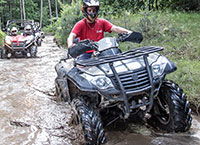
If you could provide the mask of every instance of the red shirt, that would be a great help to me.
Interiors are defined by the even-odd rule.
[[[85,20],[87,19],[83,19],[81,20],[75,24],[74,29],[73,27],[72,32],[76,34],[76,37],[79,37],[79,40],[83,40],[87,39],[91,40],[98,41],[103,38],[104,38],[104,32],[111,32],[112,24],[108,21],[104,19],[97,19],[96,18],[95,23],[89,23]]]
[[[76,34],[76,37],[79,37],[79,40],[83,40],[88,39],[91,41],[91,40],[98,41],[102,39],[103,37],[104,39],[104,32],[111,32],[112,24],[108,21],[104,19],[97,19],[96,18],[95,23],[89,23],[85,20],[87,19],[83,19],[81,20],[75,24],[74,29],[73,27],[72,32]],[[86,53],[90,53],[94,51],[95,50],[90,50],[92,51],[86,51]]]

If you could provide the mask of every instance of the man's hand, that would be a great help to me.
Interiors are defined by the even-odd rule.
[[[67,40],[68,48],[70,48],[74,46],[74,43],[73,42],[76,37],[76,34],[71,32]]]
[[[91,43],[87,44],[83,43],[79,43],[77,44],[72,47],[68,49],[68,54],[74,58],[75,58],[81,54],[85,53],[86,51],[93,50],[93,47],[89,44]]]

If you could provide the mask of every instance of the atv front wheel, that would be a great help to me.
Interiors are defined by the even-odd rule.
[[[176,84],[171,81],[164,81],[160,89],[160,91],[158,95],[154,100],[154,104],[151,111],[152,115],[152,117],[149,121],[150,124],[163,130],[169,132],[184,132],[190,129],[192,119],[191,116],[191,111],[189,102],[186,99],[186,97],[181,88]]]
[[[58,101],[62,101],[67,102],[68,100],[67,99],[62,92],[62,91],[58,82],[58,78],[56,78],[55,81],[56,94],[57,98]],[[65,86],[65,85],[66,84],[62,85]]]
[[[38,39],[37,44],[39,46],[41,46],[41,39]]]
[[[84,135],[85,143],[87,145],[99,145],[105,143],[105,139],[104,130],[102,124],[102,123],[97,112],[96,112],[92,109],[87,106],[84,102],[79,99],[74,99],[72,103],[74,105],[72,105],[75,110],[74,112],[76,120],[76,125],[78,125],[78,123],[81,123],[82,127],[82,131]]]
[[[4,48],[5,47],[1,48],[1,59],[6,59],[7,57],[6,49]]]
[[[31,46],[31,48],[30,53],[32,58],[36,58],[37,48],[37,46]]]

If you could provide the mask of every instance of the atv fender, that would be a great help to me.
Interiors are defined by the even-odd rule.
[[[62,60],[57,64],[56,63],[55,69],[57,73],[58,77],[59,78],[63,78],[66,74],[66,77],[68,73],[74,66],[74,60],[72,59],[65,59],[67,60],[64,59]]]
[[[60,88],[60,94],[61,92],[64,99],[65,100],[70,102],[71,101],[71,97],[69,91],[69,83],[73,83],[74,85],[78,87],[79,90],[84,91],[96,92],[97,88],[87,81],[86,79],[79,75],[80,74],[80,70],[78,68],[74,67],[74,59],[62,59],[57,65],[56,63],[55,69],[57,73],[57,77],[55,81],[56,85],[58,85],[58,88]]]
[[[68,74],[69,79],[82,91],[97,92],[97,87],[96,87],[83,77],[80,75],[81,71],[77,68],[75,67],[71,69]]]
[[[175,64],[171,61],[168,59],[168,62],[165,68],[164,72],[167,74],[171,73],[177,70],[177,68]]]

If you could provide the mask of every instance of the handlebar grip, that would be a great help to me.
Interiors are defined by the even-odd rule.
[[[79,43],[74,46],[68,49],[68,54],[74,58],[75,58],[81,54],[85,53],[86,51],[93,50],[92,46],[88,44],[83,43]]]

